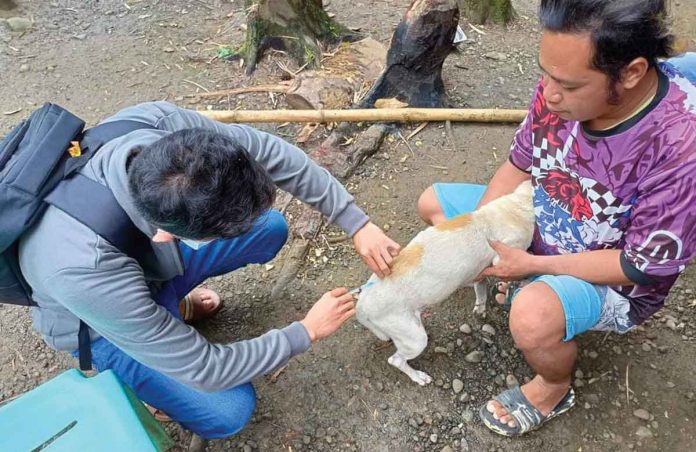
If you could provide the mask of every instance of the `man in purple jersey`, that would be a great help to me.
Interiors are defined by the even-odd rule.
[[[570,409],[576,401],[570,378],[578,354],[574,337],[590,329],[626,333],[662,307],[672,285],[696,253],[696,111],[696,87],[671,64],[657,62],[668,56],[673,38],[667,29],[665,0],[541,0],[540,19],[543,28],[539,58],[542,77],[527,116],[514,136],[509,159],[499,168],[487,187],[469,184],[433,184],[419,199],[419,214],[431,225],[471,210],[513,190],[522,181],[532,179],[537,228],[529,253],[491,242],[501,261],[481,274],[510,282],[498,285],[497,302],[510,305],[510,330],[516,344],[537,374],[528,384],[505,391],[481,406],[480,419],[493,431],[508,436],[522,435]]]

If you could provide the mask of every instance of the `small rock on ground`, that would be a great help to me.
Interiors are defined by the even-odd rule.
[[[482,361],[483,357],[483,353],[480,351],[476,350],[466,355],[465,359],[467,362],[474,363],[478,363]]]
[[[21,17],[11,17],[5,21],[12,31],[23,32],[29,30],[32,26],[32,22],[28,19]]]
[[[637,409],[633,412],[634,416],[638,418],[646,421],[650,420],[650,414],[647,410],[640,408],[641,409]]]
[[[640,426],[636,432],[636,435],[640,438],[648,438],[653,436],[653,435],[650,429],[644,426]]]

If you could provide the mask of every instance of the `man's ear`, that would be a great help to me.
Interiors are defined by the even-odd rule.
[[[132,148],[131,148],[129,157],[132,158],[137,156],[143,151],[142,146],[136,146]]]
[[[629,90],[635,88],[649,70],[650,66],[647,60],[643,57],[638,57],[629,63],[622,71],[622,75],[620,83],[624,89]]]
[[[175,240],[176,238],[175,236],[167,232],[160,229],[157,229],[157,230],[156,234],[152,237],[152,241],[156,243],[162,243],[171,242]]]

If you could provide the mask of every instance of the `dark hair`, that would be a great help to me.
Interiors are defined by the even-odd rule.
[[[267,172],[248,153],[238,142],[231,138],[211,130],[195,128],[177,131],[139,150],[129,164],[128,173],[130,190],[136,207],[153,225],[179,237],[193,239],[228,237],[239,235],[250,230],[255,220],[272,205],[275,195],[275,187]]]
[[[551,31],[565,33],[589,33],[594,49],[593,64],[595,68],[608,75],[612,87],[621,80],[621,72],[634,58],[644,57],[652,67],[656,65],[658,58],[669,57],[674,37],[669,30],[666,0],[541,0],[539,16],[542,27]]]

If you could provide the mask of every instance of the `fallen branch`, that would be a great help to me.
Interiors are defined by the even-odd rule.
[[[429,123],[425,122],[420,125],[412,132],[406,137],[406,141],[408,141],[423,130],[428,124]]]
[[[340,243],[346,241],[351,237],[345,234],[337,237],[331,237],[324,239],[330,244],[335,244]]]
[[[452,125],[450,120],[449,120],[445,122],[445,126],[446,132],[451,142],[454,151],[458,151],[459,149],[453,130]]]
[[[285,365],[272,374],[271,378],[270,376],[270,381],[273,383],[275,383],[280,375],[286,370],[288,366],[286,365]]]
[[[286,93],[289,89],[289,84],[284,84],[272,84],[260,85],[249,87],[230,89],[210,92],[189,94],[187,97],[199,97],[203,98],[212,97],[217,97],[231,95],[235,95],[256,92],[271,92]]]
[[[630,399],[629,392],[632,392],[629,387],[629,372],[630,362],[628,362],[626,368],[625,376],[626,394],[627,406],[631,405],[630,404]]]
[[[211,92],[208,89],[201,85],[193,81],[187,80],[188,79],[183,79],[184,82],[191,84],[199,88],[204,90],[207,93]]]
[[[290,284],[295,277],[303,262],[309,248],[310,244],[309,240],[305,239],[298,239],[291,242],[290,250],[284,259],[278,276],[276,282],[271,291],[271,298],[275,300],[279,299],[283,294],[288,284]]]
[[[527,110],[497,109],[456,109],[434,108],[400,108],[398,109],[362,109],[340,110],[260,110],[200,111],[199,113],[212,119],[227,123],[301,122],[327,123],[338,122],[423,122],[446,121],[490,123],[518,123],[524,120]]]
[[[483,31],[479,29],[473,25],[472,24],[468,24],[470,28],[476,32],[481,35],[485,35],[487,34]]]
[[[398,134],[399,137],[406,146],[410,152],[413,158],[414,156],[415,158],[415,153],[414,151],[408,142],[408,140],[404,138],[404,137],[400,130],[399,129]]]

